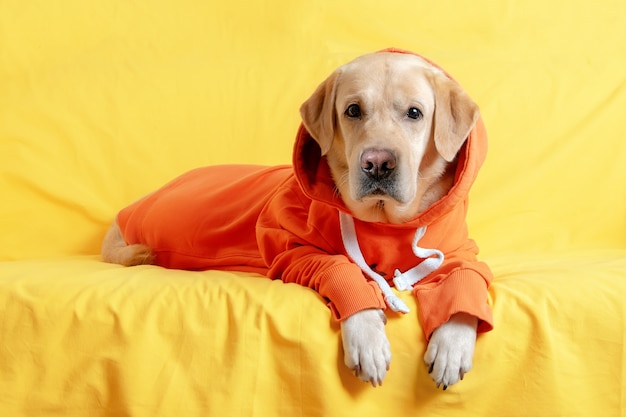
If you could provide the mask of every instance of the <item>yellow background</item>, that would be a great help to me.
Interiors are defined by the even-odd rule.
[[[586,2],[409,2],[401,1],[323,2],[247,1],[234,3],[207,1],[6,1],[0,2],[0,196],[0,258],[15,259],[57,255],[97,253],[101,236],[116,210],[174,176],[196,166],[231,162],[273,164],[289,163],[292,142],[299,122],[298,106],[335,67],[361,54],[391,46],[414,50],[434,60],[451,73],[480,105],[490,137],[490,153],[472,195],[470,226],[484,253],[596,247],[623,247],[626,242],[626,147],[624,141],[626,98],[626,3],[620,1]]]
[[[129,415],[138,416],[374,416],[395,415],[530,416],[623,416],[626,402],[626,356],[624,347],[626,276],[626,4],[623,0],[581,1],[328,1],[0,0],[0,262],[0,416],[39,416]],[[411,295],[399,294],[414,312],[402,318],[390,313],[387,328],[394,359],[383,387],[374,389],[355,379],[343,364],[338,327],[322,300],[311,290],[236,273],[174,271],[153,267],[124,268],[102,263],[97,255],[102,237],[117,210],[190,168],[217,163],[289,164],[292,144],[299,122],[298,107],[335,67],[359,55],[391,46],[410,49],[432,59],[454,76],[480,105],[490,138],[489,156],[471,193],[469,228],[496,277],[489,291],[496,329],[478,338],[474,367],[462,383],[445,391],[436,390],[421,359],[425,346]]]

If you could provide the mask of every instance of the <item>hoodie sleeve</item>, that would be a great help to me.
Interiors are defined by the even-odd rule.
[[[331,246],[324,237],[324,233],[316,225],[327,223],[328,219],[311,220],[311,217],[321,217],[322,214],[310,209],[311,202],[297,191],[285,185],[269,202],[259,217],[256,233],[261,254],[269,268],[268,277],[275,279],[280,279],[287,283],[296,283],[313,289],[326,299],[334,318],[340,321],[361,310],[372,308],[384,309],[385,305],[381,292],[375,284],[365,279],[360,269],[343,255],[334,255]],[[327,217],[332,215],[333,208],[328,208]]]
[[[455,250],[446,253],[445,261],[440,268],[415,286],[413,292],[417,299],[425,336],[428,340],[435,329],[449,320],[452,315],[461,312],[470,314],[478,318],[478,332],[487,332],[493,328],[492,312],[487,300],[488,294],[487,289],[493,277],[489,268],[485,263],[477,261],[478,247],[472,239],[466,239],[460,247]]]

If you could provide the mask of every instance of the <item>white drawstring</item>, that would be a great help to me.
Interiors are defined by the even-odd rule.
[[[341,234],[345,249],[352,261],[356,263],[364,273],[374,280],[381,290],[383,294],[385,301],[389,308],[396,312],[408,313],[410,311],[404,302],[394,294],[385,278],[371,269],[365,260],[361,251],[356,234],[354,219],[346,213],[340,212],[339,215]],[[419,241],[426,233],[426,225],[417,229],[412,244],[412,249],[415,256],[423,260],[419,264],[403,273],[396,269],[394,273],[394,286],[399,290],[403,291],[412,289],[413,285],[441,266],[444,259],[444,254],[440,251],[436,249],[421,248],[417,245]]]
[[[394,277],[393,281],[396,288],[401,291],[410,290],[419,281],[440,267],[444,260],[444,255],[440,250],[434,249],[422,248],[417,245],[419,241],[426,233],[426,225],[417,229],[412,244],[412,249],[415,256],[424,260],[416,266],[402,273],[397,268],[394,273]]]

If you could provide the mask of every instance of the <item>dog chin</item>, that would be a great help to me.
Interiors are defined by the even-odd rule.
[[[367,181],[361,181],[354,191],[356,191],[355,200],[359,201],[368,202],[371,200],[380,201],[381,203],[394,202],[397,204],[406,204],[407,202],[406,196],[403,194],[395,181],[384,181],[373,182]]]
[[[407,219],[403,216],[405,210],[403,210],[404,204],[386,194],[379,194],[370,194],[358,200],[354,200],[347,204],[354,216],[360,220],[368,222],[391,223],[404,223]]]

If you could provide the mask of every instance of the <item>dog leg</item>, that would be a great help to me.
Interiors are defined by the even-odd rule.
[[[435,330],[432,335],[425,354],[424,359],[429,369],[429,374],[439,388],[442,384],[444,391],[449,386],[463,379],[464,375],[472,368],[472,361],[476,340],[477,319],[473,316],[463,313],[457,313],[448,321]]]
[[[390,346],[385,331],[386,318],[381,309],[368,309],[356,313],[341,322],[341,329],[344,353],[344,361],[347,367],[353,370],[354,374],[362,380],[371,383],[374,387],[381,384],[389,368],[391,357]]]
[[[102,244],[101,253],[104,262],[120,264],[126,266],[131,266],[145,264],[151,264],[155,261],[151,250],[148,246],[139,244],[127,245],[122,235],[116,220],[114,220],[105,237]]]

